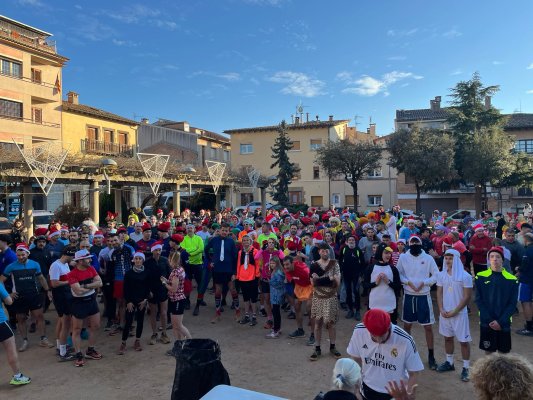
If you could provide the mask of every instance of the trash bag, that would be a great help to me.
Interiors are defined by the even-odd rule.
[[[173,400],[198,400],[216,386],[221,384],[230,385],[230,379],[228,374],[221,361],[221,352],[218,343],[210,339],[191,339],[175,341],[172,351],[172,355],[176,358],[176,366],[175,375],[171,398]]]

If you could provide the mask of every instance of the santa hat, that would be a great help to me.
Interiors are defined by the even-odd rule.
[[[60,231],[63,232],[69,232],[69,228],[68,225],[62,225]]]
[[[476,224],[473,228],[475,232],[482,231],[486,230],[485,229],[483,225],[481,224]]]
[[[419,236],[414,234],[412,235],[411,235],[409,239],[409,243],[417,242],[422,243],[422,242]]]
[[[330,219],[330,215],[329,213],[326,213],[322,214],[322,220],[324,221],[328,221]]]
[[[301,217],[301,221],[304,225],[308,225],[311,224],[312,221],[311,220],[309,217],[303,217],[302,219]]]
[[[287,208],[285,208],[281,211],[281,215],[289,214],[289,212]]]
[[[170,239],[172,241],[178,244],[179,244],[184,240],[184,236],[180,234],[173,234]]]
[[[38,228],[34,231],[34,235],[37,237],[41,236],[45,236],[47,232],[47,228]]]
[[[111,221],[115,221],[117,216],[118,216],[118,213],[112,213],[111,211],[107,211],[106,221],[111,222]]]
[[[117,233],[123,233],[121,232],[127,233],[127,229],[123,226],[122,226],[117,229]]]
[[[154,252],[156,250],[162,250],[163,246],[163,242],[161,241],[157,241],[153,243],[151,247],[151,252]]]
[[[151,225],[146,222],[142,225],[142,232],[149,230],[151,230]]]
[[[18,243],[16,246],[16,251],[20,251],[19,250],[27,252],[29,255],[30,251],[28,245],[25,243]]]
[[[271,215],[266,216],[265,221],[269,223],[274,222],[273,220],[275,220],[275,218],[276,218],[274,214],[269,214]]]
[[[99,230],[97,231],[96,231],[93,237],[96,238],[103,238],[104,236],[103,232]]]
[[[175,211],[171,210],[167,213],[170,214],[174,214],[174,212]]]
[[[147,259],[145,257],[145,254],[142,252],[141,252],[138,251],[133,254],[133,258],[138,257],[142,258],[143,260]]]
[[[60,236],[60,232],[56,227],[52,227],[49,232],[48,237],[51,238],[56,236]]]
[[[178,232],[185,232],[186,230],[183,226],[179,226],[177,227],[176,227],[175,231]]]
[[[314,243],[318,243],[323,241],[323,235],[318,232],[314,232],[312,236],[313,240]]]
[[[170,222],[164,222],[160,224],[159,224],[157,228],[158,231],[164,232],[168,232],[170,229]]]
[[[161,209],[157,209],[156,214],[162,214],[163,212],[163,210]]]

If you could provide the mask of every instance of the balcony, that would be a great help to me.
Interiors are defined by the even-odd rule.
[[[2,128],[2,132],[6,134],[9,139],[14,138],[19,138],[31,136],[52,140],[61,140],[61,125],[57,123],[53,123],[44,121],[37,121],[26,118],[2,115],[0,113],[0,124]]]
[[[81,139],[81,151],[88,154],[111,155],[117,155],[125,157],[133,157],[133,146],[125,144],[114,143],[87,139]]]
[[[53,54],[57,54],[56,43],[46,38],[45,36],[39,35],[27,29],[17,26],[5,21],[0,21],[0,37],[2,37],[34,48],[40,50]]]

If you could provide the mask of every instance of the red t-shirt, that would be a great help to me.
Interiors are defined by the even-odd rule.
[[[95,269],[90,265],[86,270],[82,270],[75,268],[67,274],[67,279],[70,286],[78,282],[80,285],[92,283],[94,277],[99,276]],[[91,296],[95,292],[94,289],[85,294],[81,296],[74,293],[71,288],[72,293],[74,297],[82,297]]]
[[[305,263],[297,261],[293,262],[294,267],[294,271],[286,271],[286,277],[289,282],[294,281],[295,284],[304,287],[311,285],[310,276],[310,272],[309,268]]]

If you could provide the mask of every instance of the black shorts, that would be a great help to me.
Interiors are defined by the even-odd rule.
[[[256,303],[258,299],[258,283],[256,279],[255,279],[251,281],[239,281],[239,283],[242,293],[244,302],[251,301],[252,303]]]
[[[511,350],[511,332],[498,331],[494,330],[489,327],[480,327],[480,337],[479,348],[485,351],[492,352],[509,353]]]
[[[387,393],[378,392],[374,390],[369,387],[363,382],[361,386],[360,392],[364,400],[389,400],[393,398]]]
[[[233,275],[231,272],[219,272],[213,271],[213,280],[215,284],[217,284],[222,285],[227,284],[230,282]]]
[[[43,296],[39,293],[34,295],[28,296],[21,296],[14,301],[12,307],[13,305],[13,311],[17,314],[26,314],[30,311],[41,309],[43,305]]]
[[[264,281],[266,280],[261,279],[260,283],[261,293],[264,294],[269,294],[270,292],[270,285],[269,281]]]
[[[71,310],[71,306],[73,299],[73,297],[70,292],[69,288],[67,292],[62,290],[60,291],[52,290],[53,299],[53,303],[57,313],[59,317],[63,317],[65,315],[71,315],[72,311]]]
[[[95,293],[94,295],[83,297],[73,297],[72,301],[71,306],[72,315],[76,318],[82,320],[86,318],[99,313],[99,310]]]
[[[184,313],[186,303],[186,299],[175,301],[173,301],[169,299],[169,305],[168,309],[171,315],[183,315]]]
[[[167,300],[168,300],[168,294],[164,291],[161,290],[154,293],[153,292],[153,297],[148,299],[149,303],[154,304],[158,304]]]
[[[13,336],[14,336],[14,334],[7,320],[2,323],[0,323],[0,343],[3,342]]]

